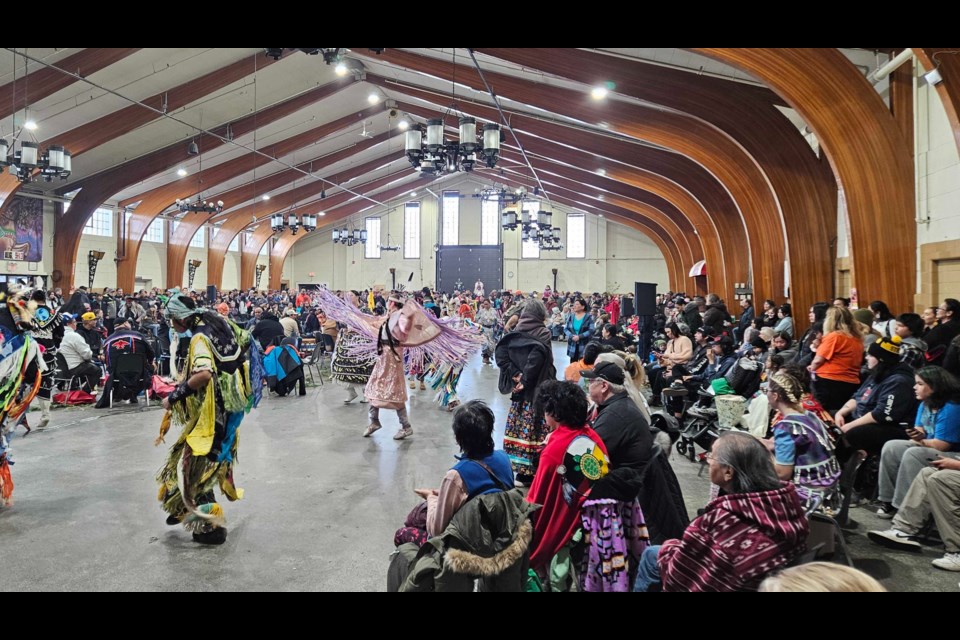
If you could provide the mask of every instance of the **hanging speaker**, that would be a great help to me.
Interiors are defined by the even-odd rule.
[[[207,294],[208,304],[215,304],[217,297],[217,287],[214,285],[208,285],[207,290]]]
[[[647,283],[635,282],[635,296],[634,303],[636,308],[635,314],[639,316],[652,316],[656,314],[656,293],[657,285],[654,283]]]

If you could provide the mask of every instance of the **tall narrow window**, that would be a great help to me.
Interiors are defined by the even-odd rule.
[[[82,231],[83,235],[92,235],[109,237],[113,235],[113,211],[108,208],[98,208],[87,221]],[[67,210],[68,204],[64,204],[64,213]]]
[[[148,228],[144,238],[146,242],[160,243],[164,243],[163,230],[163,219],[157,218],[153,220]]]
[[[496,245],[500,244],[499,230],[500,228],[500,205],[499,201],[493,200],[482,200],[481,207],[481,245]]]
[[[244,249],[246,249],[247,245],[252,242],[253,237],[253,233],[251,232],[244,232]]]
[[[381,257],[381,219],[378,217],[369,217],[365,219],[367,235],[367,240],[365,246],[365,258],[377,259]]]
[[[236,235],[233,239],[229,245],[228,250],[234,252],[239,251],[239,242],[240,236]]]
[[[420,229],[420,202],[410,202],[405,204],[404,217],[404,259],[419,259],[421,253],[420,246],[421,242]]]
[[[585,214],[579,213],[569,213],[567,216],[567,226],[566,230],[567,240],[567,258],[585,258]]]
[[[441,245],[455,245],[459,244],[459,213],[460,195],[458,191],[444,191],[442,197],[442,228]]]
[[[268,238],[267,242],[265,242],[260,251],[259,255],[262,256],[266,256],[268,253],[270,249],[270,239]]]
[[[521,253],[521,258],[526,259],[528,258],[535,259],[540,257],[540,249],[539,242],[535,239],[530,239],[522,242]],[[527,209],[523,209],[523,216],[525,219],[530,212],[532,214],[535,220],[538,209],[538,203],[529,203],[536,208],[531,210]]]
[[[174,219],[170,221],[170,235],[172,236],[176,231],[180,223],[180,221],[176,219]]]
[[[205,248],[205,241],[206,227],[202,225],[196,232],[190,242],[189,246],[196,248]]]

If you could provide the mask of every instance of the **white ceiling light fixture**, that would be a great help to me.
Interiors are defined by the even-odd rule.
[[[371,104],[376,104],[380,102],[381,96],[376,92],[371,92],[368,96],[367,100]]]
[[[188,172],[182,167],[177,170],[177,175],[180,177],[184,177],[188,175]]]
[[[594,100],[599,101],[604,99],[609,95],[609,90],[604,86],[597,86],[592,89],[590,95]]]

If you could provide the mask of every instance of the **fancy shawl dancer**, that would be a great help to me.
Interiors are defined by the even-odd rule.
[[[245,413],[258,404],[262,393],[262,363],[258,345],[246,331],[212,311],[197,306],[193,299],[174,290],[164,311],[181,340],[189,336],[189,350],[182,370],[178,372],[179,386],[164,399],[165,414],[156,444],[161,443],[171,421],[184,427],[157,478],[160,485],[159,497],[169,525],[182,524],[193,533],[194,541],[205,544],[222,544],[226,538],[225,522],[222,509],[213,496],[215,485],[231,501],[242,498],[243,492],[234,485],[233,470],[237,455],[239,425]]]
[[[360,396],[360,403],[365,403],[366,399],[357,393],[357,389],[362,388],[367,384],[376,359],[376,355],[362,359],[349,355],[354,345],[365,340],[362,335],[351,329],[344,324],[338,334],[334,355],[331,365],[332,379],[347,390],[348,395],[343,404],[349,404]],[[345,303],[360,313],[358,297],[351,291],[346,291],[344,295]],[[326,308],[327,318],[336,319]]]
[[[37,303],[29,299],[29,292],[24,286],[2,284],[0,290],[0,507],[12,505],[13,482],[10,472],[11,459],[9,445],[17,420],[27,409],[40,388],[43,372],[47,370],[38,344],[27,332],[33,329],[33,316]]]
[[[365,395],[371,406],[369,410],[370,423],[363,434],[368,437],[381,428],[379,413],[382,408],[397,410],[401,428],[393,437],[399,441],[413,434],[406,412],[407,391],[404,382],[404,349],[408,351],[411,363],[421,363],[428,357],[438,361],[455,365],[463,363],[480,345],[481,336],[473,330],[459,326],[455,320],[437,319],[414,301],[405,302],[398,294],[391,295],[388,301],[388,314],[382,317],[373,317],[364,315],[325,289],[319,292],[320,302],[329,316],[346,325],[364,339],[349,346],[348,355],[362,359],[373,357],[377,359],[365,389]]]

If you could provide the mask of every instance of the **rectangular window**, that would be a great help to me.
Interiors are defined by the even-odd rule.
[[[567,216],[567,222],[566,231],[567,241],[566,245],[568,258],[585,258],[585,214],[577,213],[569,213]]]
[[[196,248],[205,248],[205,241],[206,227],[202,225],[196,232],[190,242],[189,246]]]
[[[239,251],[239,243],[240,237],[238,233],[233,239],[228,247],[228,251],[232,251],[234,252]]]
[[[404,217],[404,259],[419,259],[421,252],[420,245],[421,241],[420,232],[420,225],[421,219],[419,202],[410,202],[405,204]]]
[[[259,255],[262,256],[266,256],[268,253],[270,249],[270,239],[268,239],[264,244],[261,249]]]
[[[160,218],[155,218],[148,228],[145,235],[144,240],[148,242],[159,243],[164,243],[163,226],[163,220]]]
[[[521,254],[521,258],[526,259],[536,259],[540,257],[540,249],[538,240],[534,239],[529,239],[531,240],[522,241]],[[538,203],[528,203],[536,208],[522,210],[522,218],[526,219],[528,215],[532,215],[532,219],[536,220],[536,216],[539,209]]]
[[[441,245],[455,245],[459,244],[459,211],[460,195],[458,191],[444,191],[442,195],[442,228]]]
[[[369,217],[364,219],[367,233],[367,240],[365,246],[365,258],[377,259],[381,257],[381,219],[378,217]]]
[[[113,236],[113,210],[108,208],[98,208],[87,221],[83,229],[82,234],[89,235],[104,236],[109,237]],[[64,204],[65,213],[69,204]]]
[[[500,203],[496,200],[482,200],[481,205],[481,245],[496,245],[500,244],[499,230],[500,230]]]
[[[252,241],[253,237],[253,233],[251,232],[244,232],[244,249],[246,249],[248,244],[249,245]]]

